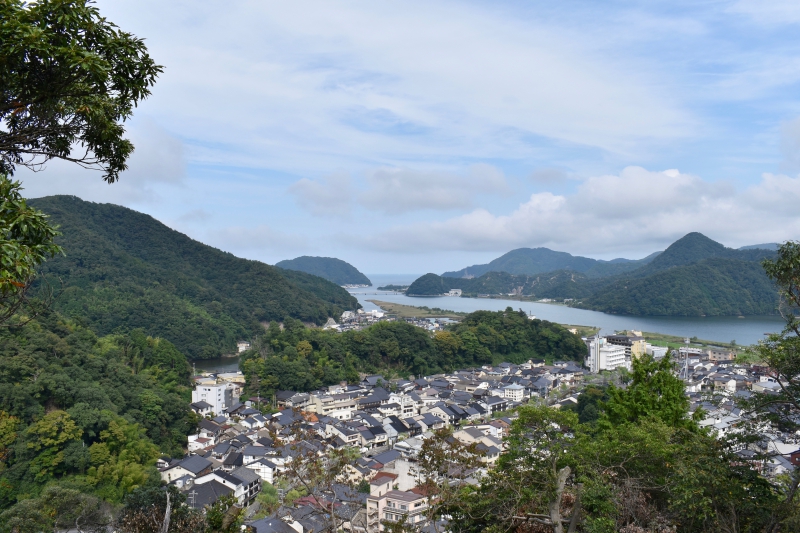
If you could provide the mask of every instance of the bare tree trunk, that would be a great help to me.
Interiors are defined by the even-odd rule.
[[[569,526],[568,533],[574,533],[580,520],[581,506],[581,495],[582,483],[577,483],[577,490],[575,498],[575,502],[573,506],[573,511]]]
[[[169,529],[169,526],[171,511],[170,495],[168,491],[166,494],[167,501],[164,521],[161,528],[159,533],[167,533]]]
[[[560,509],[561,505],[561,499],[566,482],[571,472],[570,466],[567,466],[558,471],[556,478],[556,491],[554,499],[550,503],[549,508],[550,520],[554,529],[554,533],[563,533],[563,527]]]

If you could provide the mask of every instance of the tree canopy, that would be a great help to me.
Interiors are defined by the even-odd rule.
[[[110,183],[117,180],[134,148],[125,135],[124,124],[138,103],[150,95],[150,90],[162,69],[149,55],[143,40],[123,31],[101,16],[89,0],[41,0],[29,3],[19,0],[0,0],[0,139],[0,172],[12,174],[18,165],[34,168],[51,159],[58,158],[102,170],[104,179]]]
[[[27,204],[20,193],[21,185],[0,174],[0,324],[5,322],[27,302],[27,296],[40,264],[63,250],[53,241],[59,232],[47,222],[48,217]]]

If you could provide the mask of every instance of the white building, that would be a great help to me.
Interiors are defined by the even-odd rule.
[[[523,400],[524,392],[524,387],[520,385],[516,384],[512,384],[503,388],[503,392],[504,398],[508,399],[509,401],[520,402]]]
[[[233,403],[233,394],[235,386],[231,383],[209,384],[198,384],[192,392],[192,403],[201,402],[206,402],[212,406],[211,411],[216,415],[222,415]]]
[[[453,296],[460,297],[462,294],[462,290],[460,289],[450,289],[448,293],[446,294],[449,296]]]
[[[625,347],[607,343],[605,338],[596,336],[587,341],[589,352],[588,356],[586,360],[586,365],[592,373],[598,373],[605,370],[613,370],[620,367],[624,367],[630,370],[630,363],[626,360]]]
[[[249,342],[245,341],[238,341],[237,344],[238,353],[241,353],[249,349],[251,345],[250,344]]]
[[[666,356],[668,352],[669,348],[666,347],[654,346],[648,343],[646,345],[646,353],[651,356],[655,359],[660,359]]]

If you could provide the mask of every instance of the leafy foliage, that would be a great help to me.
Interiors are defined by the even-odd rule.
[[[483,479],[480,487],[463,489],[461,500],[450,509],[452,531],[561,531],[573,519],[577,519],[578,530],[587,532],[746,531],[762,531],[772,526],[775,512],[781,505],[779,493],[748,464],[743,464],[726,444],[698,430],[689,418],[681,384],[668,366],[648,361],[635,361],[630,392],[611,389],[607,403],[594,403],[602,408],[600,423],[580,423],[575,413],[538,406],[524,406],[514,423],[508,441],[508,451],[502,455],[496,470]],[[537,529],[540,524],[552,524],[546,529]],[[649,392],[656,400],[645,398]]]
[[[126,160],[133,150],[131,142],[124,138],[125,130],[122,123],[132,115],[133,108],[150,94],[150,89],[162,68],[151,59],[142,39],[120,30],[106,19],[86,0],[41,0],[29,3],[18,0],[3,0],[0,4],[0,109],[0,173],[12,173],[16,165],[35,167],[52,158],[60,158],[103,170],[105,181],[114,182],[127,167]],[[85,151],[83,155],[72,155],[76,144],[78,152]]]
[[[58,233],[54,227],[49,224],[47,216],[28,205],[20,193],[21,187],[20,183],[9,180],[5,175],[0,174],[0,325],[23,307],[27,301],[27,294],[38,268],[46,259],[51,258],[63,250],[53,242]]]
[[[77,530],[88,533],[107,531],[107,527],[111,522],[110,509],[99,499],[75,489],[53,485],[46,488],[39,497],[24,500],[0,514],[0,533],[38,533],[45,531]]]
[[[697,431],[698,427],[693,419],[687,418],[689,403],[682,380],[674,375],[674,364],[667,356],[657,361],[653,360],[652,356],[646,355],[632,361],[631,382],[624,388],[610,386],[607,391],[608,399],[603,405],[602,423],[616,425],[627,423],[634,424],[643,419],[651,417],[659,419],[671,427],[680,427],[689,430]],[[695,418],[701,414],[697,411]]]
[[[275,264],[275,266],[283,269],[303,272],[317,276],[332,282],[338,285],[371,285],[371,281],[362,273],[350,264],[337,258],[321,257],[302,256],[294,259],[281,261]]]
[[[208,358],[235,352],[236,340],[252,338],[264,330],[259,322],[281,320],[287,316],[322,325],[329,317],[359,306],[356,299],[345,290],[323,279],[304,273],[280,270],[256,261],[245,260],[197,242],[145,215],[119,206],[86,202],[74,197],[56,196],[35,200],[30,203],[51,215],[52,222],[59,224],[63,234],[58,240],[67,255],[48,262],[43,267],[43,275],[61,280],[65,289],[54,305],[59,312],[81,321],[102,335],[125,329],[141,328],[149,335],[167,339],[190,358]]]
[[[93,332],[50,312],[20,327],[0,331],[0,403],[5,411],[0,414],[0,449],[5,450],[0,473],[0,506],[5,507],[20,499],[37,495],[45,484],[56,481],[70,483],[85,492],[93,493],[105,500],[118,502],[126,494],[137,487],[147,485],[155,474],[154,462],[160,452],[179,455],[196,421],[188,406],[190,368],[184,356],[168,341],[148,337],[140,330],[98,338]]]
[[[241,365],[255,394],[268,395],[278,389],[306,391],[345,380],[357,382],[359,372],[390,372],[420,375],[503,361],[522,362],[532,358],[548,358],[582,360],[587,350],[580,338],[556,324],[540,320],[529,320],[526,314],[509,309],[504,312],[478,312],[468,315],[462,322],[432,336],[427,331],[404,322],[382,322],[360,331],[337,333],[304,327],[299,321],[286,319],[283,331],[274,322],[252,349],[243,355]]]

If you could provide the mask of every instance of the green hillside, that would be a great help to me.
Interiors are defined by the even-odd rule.
[[[671,268],[640,279],[619,279],[600,289],[577,305],[584,308],[619,314],[642,315],[699,316],[750,315],[772,314],[776,312],[778,301],[777,291],[758,262],[721,258],[709,258],[694,264]]]
[[[585,274],[569,270],[561,270],[535,275],[515,275],[504,272],[488,272],[479,277],[471,279],[445,277],[432,274],[427,274],[414,281],[405,292],[410,296],[429,296],[440,295],[452,289],[462,289],[462,296],[471,297],[482,295],[507,295],[511,293],[536,298],[582,298],[590,295],[593,288],[603,281],[588,278]]]
[[[297,258],[278,262],[275,266],[284,269],[303,272],[320,277],[339,285],[372,285],[371,281],[362,273],[345,261],[336,258],[322,257],[302,256]]]
[[[406,293],[410,295],[438,295],[455,288],[461,289],[463,296],[514,294],[532,298],[572,299],[574,306],[603,312],[634,315],[709,316],[772,314],[776,312],[777,294],[759,262],[775,252],[762,248],[736,250],[728,248],[698,233],[690,233],[674,243],[663,252],[647,257],[648,262],[629,272],[602,276],[568,270],[561,270],[533,275],[516,275],[505,272],[489,272],[472,279],[445,277],[428,274],[414,281]],[[606,262],[602,268],[615,262]]]
[[[760,261],[765,258],[774,255],[774,251],[756,248],[741,250],[730,249],[698,232],[694,232],[686,235],[672,244],[663,252],[656,257],[645,267],[635,273],[640,276],[644,276],[674,267],[692,264],[712,257],[732,259],[742,261]]]
[[[481,265],[474,265],[457,271],[445,272],[442,277],[463,278],[467,276],[478,277],[489,272],[504,272],[517,275],[531,275],[559,270],[570,270],[584,273],[590,277],[603,277],[632,271],[650,262],[657,256],[659,251],[641,260],[616,259],[609,261],[605,261],[573,255],[565,252],[554,251],[547,248],[520,248],[507,253],[487,264]]]
[[[0,445],[0,510],[26,498],[35,497],[47,486],[56,483],[65,488],[76,489],[116,503],[134,488],[145,485],[157,486],[161,483],[154,463],[160,454],[180,455],[187,442],[186,436],[196,427],[196,419],[188,405],[191,369],[185,357],[169,341],[148,337],[139,330],[99,338],[90,330],[51,311],[22,327],[0,328]]]
[[[272,325],[260,340],[261,344],[272,346],[273,352],[265,357],[256,350],[244,352],[241,364],[249,384],[258,383],[260,388],[249,392],[269,396],[278,389],[309,391],[345,380],[358,381],[359,373],[394,372],[401,375],[413,374],[418,376],[485,364],[496,364],[504,361],[520,363],[532,358],[541,358],[583,361],[588,350],[581,339],[558,324],[536,319],[530,320],[525,313],[508,309],[499,312],[480,311],[469,314],[459,323],[448,326],[448,330],[431,335],[421,328],[400,321],[379,323],[360,331],[349,331],[340,334],[325,330],[307,328],[295,321],[288,321],[284,330]]]
[[[416,280],[406,289],[406,294],[410,296],[427,296],[440,295],[446,292],[452,288],[461,288],[461,285],[464,280],[453,278],[445,278],[432,273],[427,273]]]
[[[30,201],[31,205],[49,214],[64,235],[58,239],[67,255],[46,262],[43,269],[45,277],[56,286],[63,282],[63,291],[55,303],[56,310],[89,326],[100,335],[141,327],[147,334],[167,339],[190,358],[208,358],[235,351],[236,340],[253,338],[262,329],[261,322],[280,320],[288,316],[310,323],[321,324],[345,310],[358,307],[357,301],[342,288],[323,279],[303,273],[286,271],[258,262],[239,258],[193,240],[146,215],[120,206],[87,202],[72,196],[54,196]]]

